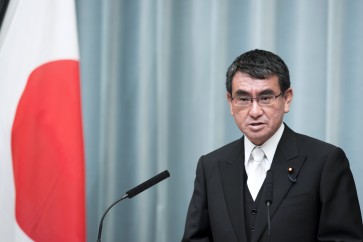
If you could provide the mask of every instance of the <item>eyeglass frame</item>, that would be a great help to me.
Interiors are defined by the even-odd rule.
[[[265,107],[269,105],[275,100],[279,97],[283,95],[284,93],[285,92],[280,92],[280,93],[276,95],[272,94],[268,94],[262,95],[258,97],[253,98],[246,95],[246,96],[241,95],[237,95],[233,97],[231,95],[231,100],[232,100],[235,106],[242,107],[250,107],[255,99],[257,103],[260,107]],[[244,97],[249,100],[247,100],[246,99],[246,105],[237,105],[236,102],[236,97]],[[268,103],[261,103],[261,100],[267,97],[271,98]],[[248,104],[247,102],[248,101]]]

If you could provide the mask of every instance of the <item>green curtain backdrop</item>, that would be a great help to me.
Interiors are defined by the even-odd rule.
[[[361,75],[363,68],[363,0],[306,0],[302,1],[276,0],[77,0],[77,8],[80,45],[83,112],[87,169],[87,217],[88,241],[96,241],[99,221],[106,207],[123,195],[126,191],[167,168],[172,176],[156,186],[129,200],[125,200],[110,211],[104,222],[103,241],[169,242],[181,240],[187,208],[192,191],[196,165],[199,156],[241,136],[228,110],[224,85],[226,69],[235,57],[248,50],[258,48],[270,50],[281,56],[289,66],[292,84],[295,93],[291,112],[286,117],[287,124],[296,131],[327,141],[343,148],[348,156],[363,207],[363,125],[363,83]]]

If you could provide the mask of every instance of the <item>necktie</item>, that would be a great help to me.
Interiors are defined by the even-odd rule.
[[[252,159],[251,158],[249,162],[248,177],[247,184],[250,192],[252,196],[253,200],[255,200],[260,189],[263,183],[266,176],[266,171],[264,165],[264,159],[265,155],[262,149],[261,148],[256,146],[252,151],[251,153]]]

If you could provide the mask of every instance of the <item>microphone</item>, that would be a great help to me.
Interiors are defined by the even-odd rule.
[[[267,206],[267,213],[268,231],[268,242],[270,241],[271,226],[270,211],[270,205],[272,204],[273,200],[273,187],[274,175],[274,171],[272,170],[268,170],[267,173],[266,177],[266,181],[265,186],[266,186],[265,195],[265,202]]]
[[[126,198],[131,198],[137,195],[147,189],[155,185],[165,179],[169,177],[170,177],[170,173],[166,170],[153,177],[141,184],[133,188],[128,191],[119,199],[108,207],[104,213],[101,219],[99,226],[98,237],[97,242],[101,242],[101,238],[102,232],[103,221],[106,215],[111,208],[119,202],[125,199]]]
[[[272,204],[273,198],[273,189],[274,171],[272,170],[268,170],[266,176],[266,185],[265,202],[267,206],[270,206]]]
[[[154,185],[167,178],[170,176],[169,172],[166,170],[148,180],[141,184],[133,188],[126,192],[126,193],[130,199],[131,198],[135,196]]]

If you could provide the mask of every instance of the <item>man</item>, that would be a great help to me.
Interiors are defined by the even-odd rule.
[[[242,138],[201,157],[197,166],[194,190],[189,207],[182,242],[258,242],[262,241],[281,242],[296,242],[337,241],[354,242],[363,241],[362,228],[362,219],[355,185],[345,153],[340,148],[307,136],[295,133],[283,121],[284,114],[288,112],[293,98],[293,91],[290,86],[289,72],[287,67],[280,57],[270,52],[261,50],[252,50],[241,55],[232,63],[227,72],[226,88],[230,111],[238,127],[244,135]],[[268,170],[275,175],[269,175],[268,184],[263,184]],[[266,200],[272,203],[267,209]]]

